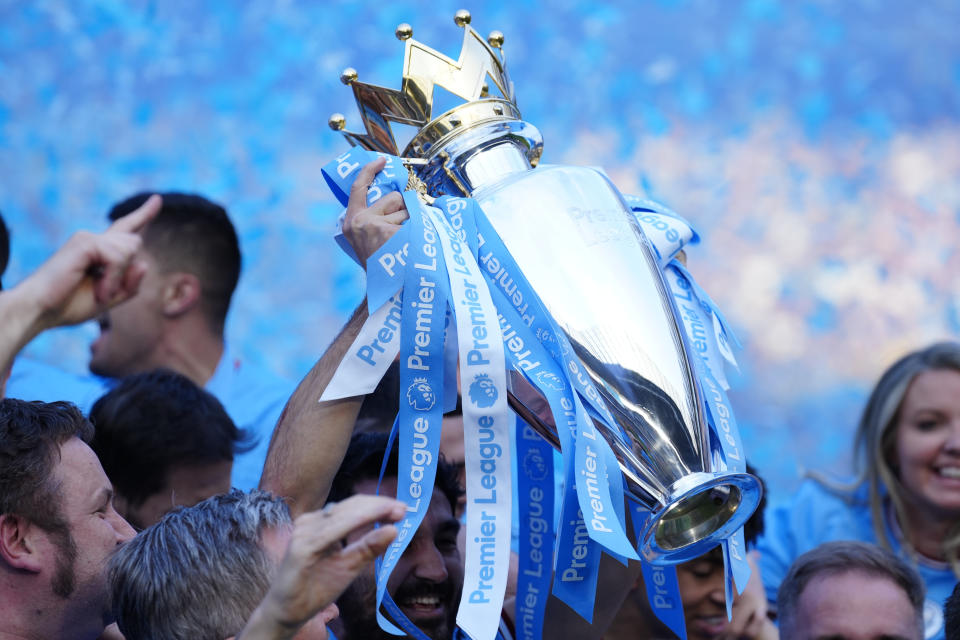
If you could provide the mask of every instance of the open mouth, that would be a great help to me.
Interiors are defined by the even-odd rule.
[[[952,466],[944,466],[936,469],[938,474],[942,477],[952,479],[960,479],[960,467]]]
[[[727,620],[725,615],[719,615],[717,616],[709,616],[697,617],[692,620],[694,626],[700,633],[712,636],[721,634],[726,629]]]
[[[441,599],[436,596],[418,596],[420,597],[406,599],[402,605],[406,608],[424,611],[433,611],[441,607]]]
[[[101,334],[90,344],[89,348],[91,355],[95,355],[101,343],[105,340],[105,336],[110,332],[110,322],[109,318],[105,313],[97,318],[97,323]]]
[[[400,588],[394,598],[396,604],[412,619],[416,618],[421,619],[437,617],[445,615],[451,592],[450,586],[446,584],[426,583],[421,582],[408,588]]]
[[[397,601],[398,606],[412,619],[420,619],[440,617],[444,616],[446,612],[445,601],[437,595],[420,595],[420,596],[404,598]]]

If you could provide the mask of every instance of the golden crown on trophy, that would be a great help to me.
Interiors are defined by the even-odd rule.
[[[357,70],[346,68],[340,76],[342,82],[352,88],[367,133],[354,133],[345,130],[345,117],[337,112],[329,118],[330,128],[342,132],[352,145],[409,158],[426,158],[432,155],[431,150],[441,148],[447,140],[463,132],[484,124],[502,120],[520,120],[520,113],[515,103],[513,87],[506,70],[502,47],[504,39],[502,32],[492,31],[485,41],[470,25],[471,15],[467,10],[458,10],[455,15],[454,22],[464,29],[464,39],[459,59],[455,61],[414,39],[412,26],[405,23],[398,26],[395,33],[397,38],[405,43],[402,86],[399,91],[358,81]],[[434,118],[432,112],[436,85],[466,101]],[[415,126],[419,131],[400,154],[389,122]],[[502,97],[491,96],[489,89],[492,82]]]

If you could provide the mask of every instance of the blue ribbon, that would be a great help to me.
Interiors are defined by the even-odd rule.
[[[516,432],[516,446],[518,465],[518,485],[519,517],[522,526],[518,552],[519,557],[517,589],[515,603],[516,636],[520,640],[541,640],[545,608],[550,593],[554,538],[553,518],[554,514],[553,454],[552,447],[528,425],[518,418]]]
[[[686,640],[686,629],[681,597],[676,570],[675,566],[654,565],[641,558],[641,566],[646,592],[651,609],[657,617],[681,640]],[[633,517],[634,531],[637,536],[637,543],[639,547],[645,527],[650,515],[646,508],[631,499],[630,504]]]
[[[377,618],[382,629],[400,633],[380,612],[390,574],[420,525],[430,505],[437,467],[443,410],[444,356],[445,319],[449,292],[445,266],[436,230],[428,217],[412,206],[411,198],[416,201],[416,194],[407,191],[404,195],[411,216],[406,225],[410,240],[409,265],[404,274],[400,361],[399,446],[397,498],[407,504],[407,513],[397,525],[398,534],[385,553],[378,573],[377,588]]]
[[[443,411],[444,351],[446,317],[449,287],[442,255],[432,222],[424,216],[413,216],[378,254],[402,245],[402,257],[409,257],[411,268],[396,271],[402,279],[403,290],[401,315],[400,382],[403,396],[383,464],[387,464],[394,439],[399,432],[398,482],[397,498],[407,504],[407,513],[397,525],[399,533],[377,565],[377,619],[382,629],[401,636],[405,632],[415,637],[426,638],[405,616],[386,591],[387,579],[418,528],[429,507],[434,485]],[[382,155],[354,148],[327,165],[322,172],[326,181],[342,204],[346,205],[351,187],[362,166]],[[406,175],[397,157],[386,156],[387,162],[368,188],[366,201],[368,206],[392,191],[402,192],[406,183]],[[377,270],[372,268],[373,288],[368,300],[372,309],[376,309],[398,290],[400,282],[378,287]],[[401,627],[394,626],[381,612],[381,605]],[[356,261],[352,249],[345,241],[341,243]]]
[[[404,192],[408,179],[407,173],[398,157],[378,152],[369,151],[354,147],[327,164],[320,171],[328,186],[342,206],[347,207],[351,187],[362,167],[380,157],[386,158],[385,166],[375,177],[367,191],[366,200],[367,207],[393,191]],[[335,239],[338,245],[350,258],[359,264],[359,260],[354,250],[342,233],[338,233]]]
[[[727,333],[716,328],[724,325],[722,317],[708,296],[697,286],[685,268],[674,260],[665,269],[666,281],[672,293],[690,348],[694,356],[691,362],[703,393],[712,440],[719,448],[724,467],[738,473],[746,473],[746,463],[743,446],[731,404],[724,390],[727,386],[717,341]],[[725,602],[729,619],[732,614],[732,605],[735,591],[742,594],[751,572],[745,557],[744,535],[742,527],[731,536],[721,542],[725,567]]]
[[[510,255],[481,212],[475,211],[475,217],[480,239],[479,261],[492,285],[491,294],[500,311],[507,353],[514,365],[547,399],[556,423],[564,458],[566,491],[559,530],[554,594],[589,621],[592,617],[601,546],[593,539],[608,534],[604,541],[623,563],[625,557],[638,558],[636,552],[623,533],[622,480],[617,466],[613,475],[607,467],[615,458],[606,441],[597,434],[578,394],[567,392],[576,386],[609,416],[608,411],[577,362],[562,333],[556,329]],[[592,522],[610,530],[601,532],[588,526],[583,516],[584,503],[603,506],[596,513],[606,512],[610,518],[609,527],[596,518]],[[566,370],[560,367],[558,360],[567,364]],[[578,437],[578,431],[592,437]],[[553,354],[547,353],[544,348],[552,349]]]
[[[634,545],[625,536],[624,485],[613,451],[594,426],[594,419],[602,421],[613,434],[621,431],[563,334],[552,320],[476,203],[470,199],[444,197],[436,201],[458,240],[468,245],[489,285],[502,329],[505,356],[548,400],[561,442],[566,487],[558,533],[554,593],[589,621],[592,616],[601,544],[619,561],[637,557]],[[696,356],[693,363],[705,395],[710,431],[727,467],[740,472],[745,468],[739,434],[724,390],[727,386],[721,360],[736,365],[729,343],[736,340],[719,310],[679,263],[670,260],[686,244],[700,239],[689,224],[670,210],[654,202],[628,196],[624,198],[635,212],[638,229],[651,245],[668,280],[680,318]],[[368,302],[376,310],[401,287],[405,292],[446,285],[446,274],[431,285],[424,285],[417,275],[437,257],[424,252],[423,234],[432,228],[421,220],[406,225],[368,261]],[[678,634],[685,633],[674,571],[643,565],[651,602],[678,604],[653,609]],[[381,154],[354,149],[324,167],[324,178],[344,205],[358,169]],[[450,371],[443,375],[444,357],[450,365],[452,349],[442,350],[444,331],[432,322],[429,344],[442,346],[430,367],[437,377],[426,382],[435,396],[442,389],[445,406],[451,404]],[[388,157],[387,166],[375,179],[368,193],[368,205],[392,190],[404,191],[407,176],[396,157]],[[728,580],[742,588],[750,572],[743,558],[742,530],[723,543]],[[413,357],[413,365],[423,365],[411,335],[416,335],[415,299],[404,306],[402,358]],[[422,636],[393,603],[384,587],[392,565],[386,562],[379,570],[378,600],[410,635]],[[422,451],[436,455],[434,434],[404,435],[401,428],[401,480],[415,467],[412,456],[405,462],[403,452],[418,437],[428,440]],[[401,374],[403,390],[416,385],[415,367]],[[413,194],[405,194],[408,209],[413,217],[422,205]],[[534,630],[542,628],[542,616],[532,607]],[[380,616],[382,627],[394,633],[402,632]],[[445,326],[451,325],[445,298],[442,306]],[[341,236],[338,241],[351,256],[353,251]],[[552,455],[537,454],[552,467]],[[551,485],[542,490],[552,501]],[[546,591],[543,583],[528,588]],[[517,430],[518,446],[525,428]],[[521,531],[521,544],[530,532]],[[400,411],[411,414],[415,407]],[[447,343],[454,333],[448,330]]]
[[[397,606],[388,592],[384,592],[381,606],[398,624],[402,631],[390,624],[387,631],[396,635],[402,635],[404,631],[410,636],[418,640],[431,640],[415,626]],[[380,489],[399,430],[399,415],[394,421],[389,436],[379,474],[376,490],[376,495],[381,495]],[[375,571],[378,575],[381,570],[383,559],[382,555],[375,560]],[[380,615],[378,606],[378,620]],[[374,526],[379,528],[379,523]]]
[[[696,244],[700,239],[698,234],[686,220],[671,210],[652,201],[631,196],[624,196],[625,200],[631,208],[642,231],[644,236],[649,242],[658,260],[658,264],[662,269],[686,244]]]

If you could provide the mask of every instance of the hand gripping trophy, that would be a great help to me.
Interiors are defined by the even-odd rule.
[[[649,565],[672,565],[695,557],[722,543],[742,552],[742,526],[760,502],[760,482],[746,472],[743,451],[714,353],[729,351],[719,313],[673,256],[680,245],[665,249],[656,232],[670,216],[647,201],[625,198],[602,172],[589,168],[540,164],[544,144],[536,127],[522,120],[504,62],[502,33],[494,31],[484,40],[470,25],[470,13],[460,10],[454,21],[465,30],[460,59],[455,61],[413,39],[410,25],[400,25],[395,35],[406,44],[400,90],[364,84],[350,68],[340,77],[353,91],[367,133],[347,133],[343,115],[333,115],[329,123],[359,149],[390,156],[407,168],[405,201],[411,217],[409,235],[396,240],[440,258],[441,282],[429,292],[432,311],[446,311],[456,328],[439,341],[458,350],[465,420],[468,484],[467,564],[461,615],[471,603],[470,569],[483,572],[484,548],[483,521],[484,487],[491,487],[482,455],[470,456],[471,441],[482,451],[499,402],[523,419],[515,429],[536,434],[563,454],[564,496],[546,575],[554,574],[554,592],[563,591],[562,576],[577,566],[577,545],[589,538],[589,553],[607,552],[623,560],[640,557]],[[417,290],[413,258],[386,289],[402,290],[381,307],[424,310],[424,290]],[[424,362],[403,358],[424,341],[412,316],[393,352],[400,353],[401,366]],[[439,115],[432,112],[435,85],[459,97],[464,102]],[[418,131],[401,152],[396,146],[390,122],[414,126]],[[524,456],[516,450],[522,473],[533,459],[540,479],[552,455]],[[441,379],[417,378],[420,390],[456,384],[450,366]],[[368,295],[376,277],[368,266]],[[330,183],[351,179],[341,170]],[[409,428],[400,409],[399,430]],[[510,527],[498,526],[497,536],[505,537]],[[587,579],[571,588],[592,589]],[[622,540],[632,527],[629,548]],[[467,630],[475,638],[487,632]]]

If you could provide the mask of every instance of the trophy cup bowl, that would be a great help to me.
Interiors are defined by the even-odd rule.
[[[613,429],[597,420],[596,426],[613,449],[625,478],[629,494],[652,513],[641,533],[640,553],[651,563],[677,563],[701,555],[742,526],[760,502],[760,482],[752,475],[727,471],[720,461],[719,446],[712,440],[703,403],[673,305],[650,246],[619,192],[601,172],[581,167],[547,166],[532,168],[541,150],[539,134],[529,123],[492,121],[437,141],[419,172],[430,193],[464,194],[475,198],[559,328],[563,331],[617,424]],[[510,376],[510,406],[558,449],[556,426],[543,396],[516,370]]]

